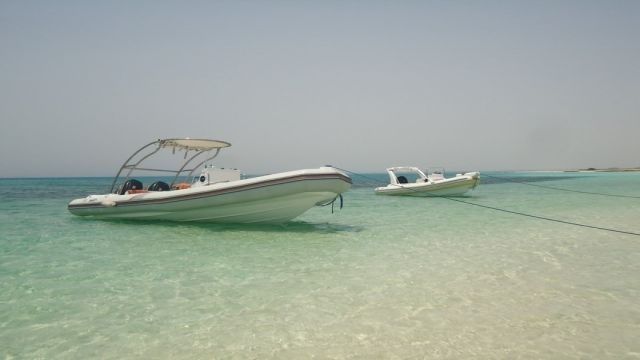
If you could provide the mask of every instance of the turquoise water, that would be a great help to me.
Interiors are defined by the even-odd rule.
[[[84,178],[78,179],[0,179],[0,357],[10,358],[172,358],[286,358],[640,358],[640,237],[543,221],[470,206],[443,199],[375,196],[369,187],[357,186],[345,195],[345,208],[332,214],[330,207],[314,208],[286,226],[249,226],[97,221],[74,217],[65,210],[69,199],[106,191],[111,179]],[[640,232],[640,199],[608,197],[556,191],[487,178],[465,201],[631,232]],[[640,196],[640,173],[492,173],[541,184],[579,190]]]

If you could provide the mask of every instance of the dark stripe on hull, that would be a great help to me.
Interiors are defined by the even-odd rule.
[[[158,204],[163,204],[200,199],[227,194],[262,188],[266,187],[282,185],[296,182],[312,180],[340,180],[352,185],[352,181],[349,177],[339,174],[309,174],[305,175],[299,175],[254,183],[241,185],[220,189],[214,189],[209,191],[179,195],[176,195],[169,198],[149,199],[143,199],[137,200],[134,198],[129,200],[117,201],[115,207],[119,207]],[[105,205],[99,203],[68,205],[68,210],[77,210],[106,208],[113,208]]]

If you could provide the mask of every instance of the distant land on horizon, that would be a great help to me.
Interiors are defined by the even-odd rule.
[[[620,167],[598,168],[589,167],[589,168],[577,169],[549,170],[532,169],[526,170],[479,170],[482,172],[563,172],[567,173],[572,172],[640,172],[640,167]],[[113,175],[77,175],[73,176],[14,176],[6,177],[0,176],[0,180],[21,179],[29,179],[58,178],[62,179],[67,178],[113,178]],[[360,171],[357,173],[368,174],[384,174],[384,171]],[[264,174],[244,174],[251,176],[259,176],[269,174],[268,172]],[[137,177],[155,177],[152,175],[143,175],[141,174]],[[455,170],[453,171],[446,171],[449,172],[456,172]]]
[[[617,167],[605,168],[597,168],[589,167],[591,168],[572,170],[564,170],[564,172],[633,172],[640,171],[640,167],[621,168]]]

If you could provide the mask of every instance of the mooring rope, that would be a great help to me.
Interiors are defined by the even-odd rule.
[[[640,236],[640,233],[591,225],[568,221],[547,217],[531,214],[495,207],[462,200],[446,196],[426,194],[428,197],[441,198],[460,203],[502,212],[548,221],[554,222],[587,228],[636,236]],[[375,181],[375,182],[384,184],[380,180],[342,168],[333,166],[334,168],[348,173],[357,176]],[[417,192],[417,190],[400,185],[397,186]]]
[[[490,178],[498,179],[507,181],[523,185],[533,186],[536,187],[561,191],[571,192],[585,194],[604,196],[612,197],[631,198],[640,199],[640,196],[613,194],[594,192],[583,191],[563,188],[545,185],[535,184],[528,182],[515,180],[511,178],[503,177],[492,175],[483,174],[482,176]]]
[[[340,200],[339,207],[340,211],[343,207],[344,203],[342,194],[340,194],[334,198],[329,202],[322,204],[318,205],[323,207],[326,206],[331,205],[331,212],[333,215],[334,211],[334,205],[335,201],[339,198]]]
[[[631,235],[640,236],[640,233],[638,233],[610,228],[606,228],[592,225],[584,224],[568,221],[546,217],[530,214],[499,208],[466,201],[454,198],[448,197],[442,197],[449,200],[470,205],[476,206],[493,210],[529,217],[543,220],[555,222],[577,226],[607,231]]]

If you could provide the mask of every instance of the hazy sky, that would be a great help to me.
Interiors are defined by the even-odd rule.
[[[234,145],[220,154],[218,165],[239,167],[248,173],[271,172],[331,164],[357,171],[380,171],[392,165],[435,165],[464,170],[549,169],[640,165],[640,1],[102,1],[0,1],[0,177],[43,176],[112,175],[131,152],[154,139],[168,137],[212,138],[229,141]]]

